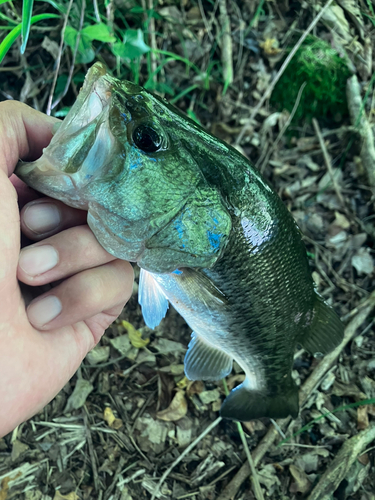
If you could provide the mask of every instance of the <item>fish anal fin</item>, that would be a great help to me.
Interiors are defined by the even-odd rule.
[[[142,309],[142,314],[145,322],[148,327],[153,329],[158,325],[165,316],[169,305],[168,301],[152,274],[142,268],[140,272],[138,296],[138,301]]]
[[[192,339],[189,344],[188,350],[185,356],[184,365],[185,363],[185,373],[188,379],[193,380],[220,380],[232,372],[232,358],[223,351],[212,346],[204,341],[200,336],[193,332]]]
[[[224,401],[220,411],[221,417],[233,420],[244,421],[265,417],[277,419],[278,418],[285,418],[290,415],[295,419],[298,415],[299,408],[298,397],[298,391],[296,386],[292,384],[285,390],[277,394],[270,394],[265,391],[251,390],[246,389],[245,382],[234,388]]]
[[[344,333],[344,326],[335,311],[316,293],[314,304],[314,314],[311,325],[305,329],[298,340],[306,350],[315,355],[315,354],[320,353],[324,355],[331,351],[342,341]]]

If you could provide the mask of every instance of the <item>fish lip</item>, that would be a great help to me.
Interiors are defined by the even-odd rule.
[[[95,63],[89,70],[85,78],[84,84],[80,90],[77,100],[73,106],[62,125],[63,129],[70,127],[70,135],[74,135],[78,129],[79,130],[93,122],[103,111],[106,107],[110,106],[113,88],[113,84],[106,77],[108,73],[105,67],[100,63]],[[94,95],[98,98],[96,100],[92,99]],[[72,122],[75,122],[73,126]]]
[[[59,193],[59,198],[62,189],[70,191],[71,195],[74,191],[84,187],[102,168],[101,158],[95,162],[90,155],[90,150],[109,151],[115,146],[116,139],[109,130],[106,134],[104,130],[108,122],[112,99],[113,84],[110,79],[106,78],[107,70],[101,63],[96,63],[90,69],[86,77],[77,99],[65,119],[55,132],[49,145],[44,149],[41,158],[31,163],[19,163],[16,173],[19,177],[39,191],[51,193],[52,188],[49,179],[56,176],[60,177],[59,181],[52,181],[60,187],[53,190],[55,194]],[[85,132],[87,136],[92,138],[92,145],[85,155],[80,164],[75,159],[75,154],[82,150],[83,144],[75,138]]]

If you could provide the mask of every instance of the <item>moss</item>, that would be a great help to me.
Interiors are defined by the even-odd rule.
[[[347,106],[345,90],[346,80],[351,74],[345,59],[340,56],[328,43],[310,35],[298,50],[273,91],[270,102],[279,109],[286,109],[291,112],[295,104],[301,85],[306,82],[300,103],[292,121],[296,124],[306,120],[311,121],[312,117],[338,121],[347,113]]]

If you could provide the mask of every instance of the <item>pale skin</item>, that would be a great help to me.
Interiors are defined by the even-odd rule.
[[[11,174],[20,158],[26,161],[38,158],[51,139],[53,125],[57,120],[40,113],[25,105],[14,101],[0,102],[0,437],[11,431],[22,422],[30,418],[43,408],[59,391],[73,375],[88,352],[97,344],[105,330],[118,316],[132,293],[133,273],[131,264],[114,258],[101,247],[86,224],[86,213],[66,206],[50,198],[40,198]],[[48,284],[62,279],[59,284],[36,298],[26,307],[18,281],[34,287]],[[30,239],[37,242],[20,250],[20,229]],[[27,201],[20,214],[17,198],[22,206]]]

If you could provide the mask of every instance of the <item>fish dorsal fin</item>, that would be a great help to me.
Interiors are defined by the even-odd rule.
[[[147,326],[152,329],[156,327],[161,321],[165,317],[169,304],[167,299],[156,281],[151,274],[143,269],[141,269],[140,272],[138,296],[138,301],[141,306],[144,320]]]
[[[200,336],[193,332],[191,340],[184,360],[186,377],[192,380],[219,380],[227,376],[232,371],[232,358],[223,351],[216,348],[206,343]]]
[[[223,307],[225,307],[228,302],[226,297],[222,291],[214,285],[214,284],[208,276],[204,275],[201,271],[190,268],[183,268],[181,277],[184,288],[201,302],[205,304],[210,304],[214,303]]]
[[[344,326],[336,313],[329,305],[325,303],[322,297],[316,293],[314,300],[314,315],[312,319],[311,326],[306,329],[298,340],[302,345],[303,347],[314,355],[318,353],[325,355],[331,351],[342,341],[344,333]]]

